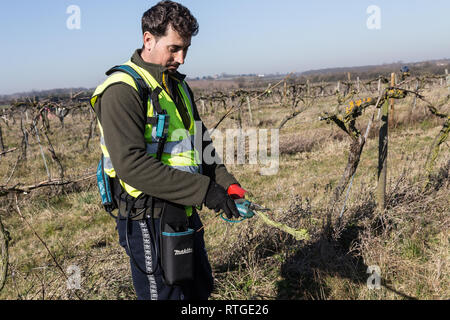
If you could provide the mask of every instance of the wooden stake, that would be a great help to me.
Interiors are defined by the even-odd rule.
[[[38,144],[39,144],[41,155],[43,159],[44,165],[47,173],[48,179],[48,181],[51,181],[51,176],[47,163],[43,150],[39,136],[37,125],[37,124],[35,121],[33,124],[35,131]]]
[[[379,210],[382,211],[384,210],[386,205],[385,199],[387,172],[388,141],[389,107],[389,102],[387,101],[383,104],[382,109],[381,126],[379,132],[379,145],[378,168],[378,174],[377,197],[377,205]]]
[[[350,93],[351,91],[352,86],[351,83],[351,75],[349,71],[347,74],[347,76],[348,82],[346,87],[344,95],[346,95]]]
[[[450,93],[450,76],[448,72],[448,69],[445,69],[446,78],[447,86]]]
[[[396,122],[394,110],[394,98],[391,98],[389,102],[390,104],[390,110],[392,118],[392,124],[395,128]],[[391,73],[391,84],[390,82],[391,87],[394,87],[396,83],[396,77],[395,73]]]
[[[241,129],[242,129],[242,108],[239,107],[238,112],[238,128]]]
[[[8,250],[9,243],[11,240],[11,238],[8,232],[5,228],[1,220],[1,215],[0,217],[0,242],[2,250],[1,262],[0,265],[2,266],[1,270],[0,279],[0,291],[2,291],[6,282],[6,278],[8,273],[9,255]]]
[[[247,102],[249,114],[250,125],[252,126],[253,124],[252,113],[250,99],[248,95],[247,98]]]
[[[414,97],[412,110],[413,112],[416,106],[417,101],[417,97],[415,94]],[[416,86],[415,91],[417,92],[419,88],[419,82],[420,81],[416,80]]]
[[[202,114],[203,114],[207,113],[205,112],[206,110],[205,106],[205,102],[204,99],[201,100],[202,108]]]
[[[2,128],[0,124],[0,150],[1,152],[5,151],[5,148],[3,139]]]

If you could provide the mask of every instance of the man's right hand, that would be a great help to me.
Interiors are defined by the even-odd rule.
[[[224,188],[213,181],[211,181],[206,194],[205,201],[205,205],[210,209],[215,210],[215,212],[219,212],[222,210],[224,211],[228,219],[235,218],[239,218],[240,216],[237,208],[233,200],[229,196]]]

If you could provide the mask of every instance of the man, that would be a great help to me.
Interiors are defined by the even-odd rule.
[[[153,93],[161,91],[157,96],[153,95],[148,103],[144,102],[137,85],[129,75],[122,72],[115,72],[101,85],[96,89],[91,102],[99,120],[101,136],[101,145],[104,158],[104,170],[115,182],[115,195],[119,208],[117,223],[120,243],[129,255],[134,286],[139,299],[207,299],[213,290],[213,278],[204,243],[202,225],[195,208],[203,204],[217,212],[222,211],[229,217],[240,217],[232,198],[243,198],[245,192],[222,164],[197,163],[198,156],[211,142],[203,142],[200,150],[194,149],[194,135],[203,135],[206,129],[200,119],[191,90],[184,80],[185,76],[176,71],[184,62],[192,39],[198,32],[198,23],[186,7],[171,1],[162,1],[144,13],[142,20],[143,48],[137,50],[125,65],[136,71],[151,89]],[[169,271],[161,265],[160,238],[168,216],[178,221],[187,220],[189,230],[194,230],[193,279],[169,285],[167,280]],[[162,112],[169,115],[168,138],[162,145],[156,135],[159,113],[158,104]],[[187,133],[185,137],[179,137],[179,129]],[[190,252],[181,250],[182,254]]]

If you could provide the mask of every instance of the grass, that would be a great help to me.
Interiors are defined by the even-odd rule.
[[[294,228],[307,228],[312,237],[307,241],[296,241],[292,236],[265,225],[257,216],[236,225],[226,223],[206,209],[199,211],[205,226],[205,239],[216,283],[212,299],[450,299],[449,236],[449,181],[450,159],[447,145],[440,151],[429,189],[423,190],[423,168],[430,145],[440,129],[440,121],[424,113],[420,102],[410,114],[411,100],[396,103],[397,126],[390,129],[388,168],[388,208],[382,214],[376,210],[375,195],[378,143],[375,131],[366,144],[343,217],[341,235],[337,238],[327,237],[324,228],[329,198],[346,165],[349,141],[337,128],[317,120],[319,111],[311,108],[289,122],[280,132],[280,164],[278,174],[270,176],[260,176],[258,165],[231,165],[227,166],[256,202],[273,209],[272,218]],[[43,188],[26,195],[18,195],[19,206],[33,230],[17,215],[14,196],[1,197],[1,219],[11,234],[9,272],[5,288],[0,293],[0,299],[77,299],[73,291],[67,290],[66,281],[48,252],[35,234],[40,236],[63,269],[75,264],[81,268],[82,288],[77,293],[85,299],[135,299],[128,258],[119,244],[114,222],[100,205],[94,180],[87,180],[62,188]],[[89,121],[81,121],[78,115],[65,119],[65,129],[60,128],[58,120],[51,120],[51,139],[57,155],[63,163],[66,178],[76,178],[95,171],[99,155],[98,136],[93,137],[88,149],[83,149]],[[7,186],[19,183],[32,184],[48,179],[35,138],[31,136],[27,161],[20,161]],[[287,108],[272,110],[277,106],[254,106],[253,117],[255,123],[267,128],[275,127],[291,111]],[[6,182],[20,155],[17,150],[1,158],[0,179]],[[366,284],[368,266],[379,265],[383,284],[380,290],[369,290]],[[8,127],[2,126],[6,146],[20,146],[20,129],[17,123]],[[58,178],[58,168],[43,144],[44,150],[53,178]],[[219,119],[221,112],[202,116],[208,128]],[[336,106],[331,97],[319,101],[321,111]],[[220,129],[236,127],[235,120],[226,119]],[[445,93],[436,88],[425,96],[438,97]],[[371,111],[363,115],[360,126],[364,129]],[[340,210],[343,204],[341,200],[337,206]],[[334,212],[334,221],[340,212]]]

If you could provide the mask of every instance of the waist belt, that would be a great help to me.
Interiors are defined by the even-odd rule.
[[[130,212],[130,220],[140,220],[152,217],[152,209],[153,211],[153,218],[157,219],[160,218],[164,202],[163,200],[153,198],[153,207],[151,201],[152,197],[148,196],[139,199],[135,202],[125,199],[121,198],[119,202],[119,219],[127,219],[127,213]]]
[[[118,177],[113,179],[114,191],[114,197],[118,205],[119,212],[118,217],[120,219],[127,219],[127,213],[130,212],[130,220],[141,220],[146,218],[151,217],[153,207],[153,217],[156,218],[160,218],[162,209],[165,201],[157,198],[153,198],[153,206],[152,205],[152,197],[148,195],[142,194],[137,199],[129,195],[122,187],[119,182]]]

